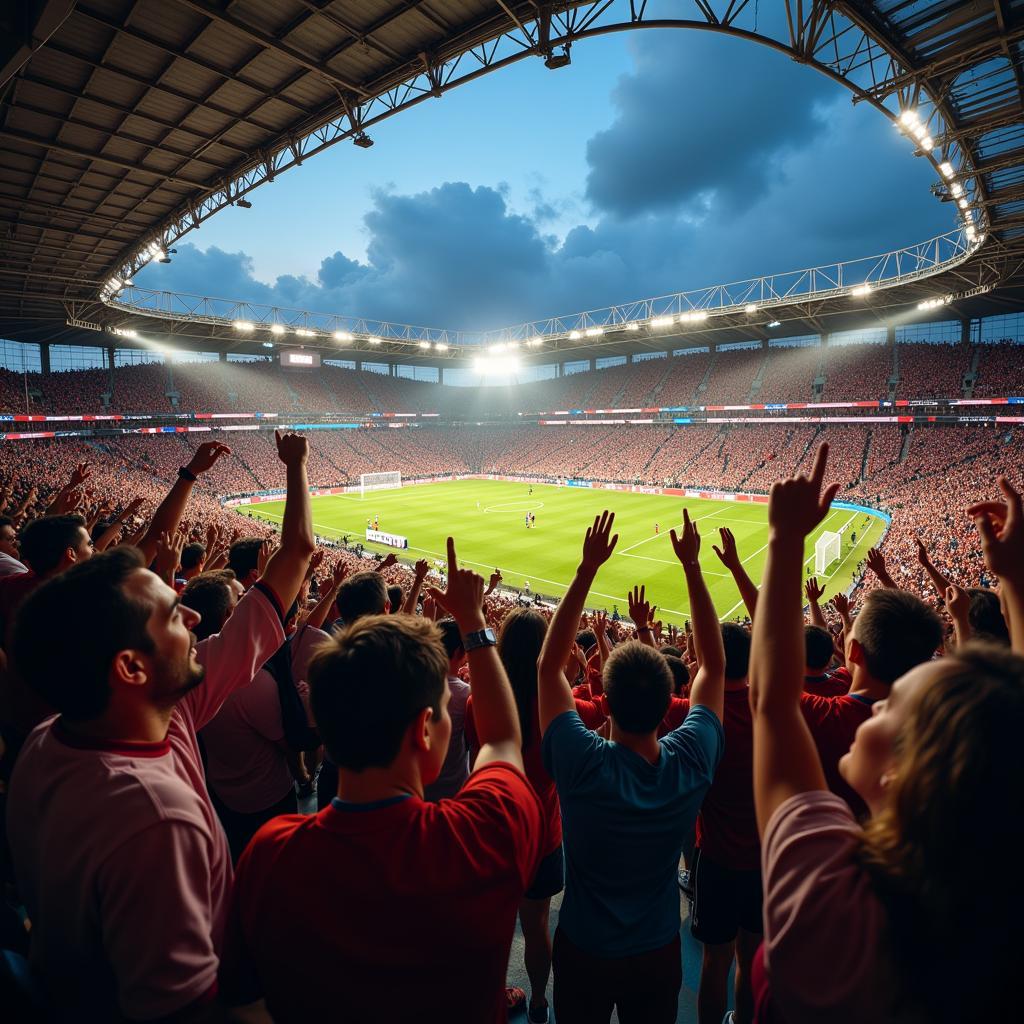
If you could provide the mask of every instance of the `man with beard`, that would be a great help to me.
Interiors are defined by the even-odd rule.
[[[306,472],[307,442],[302,436],[277,437],[278,453],[287,470],[287,498],[280,548],[219,632],[198,643],[193,631],[201,619],[145,565],[141,551],[126,546],[97,556],[42,585],[24,605],[15,624],[13,658],[18,671],[58,714],[39,725],[26,742],[13,772],[8,805],[8,828],[19,892],[32,920],[30,963],[61,1019],[202,1019],[215,1012],[216,979],[232,870],[227,843],[207,793],[196,734],[234,690],[247,684],[283,641],[282,611],[296,599],[314,548]]]

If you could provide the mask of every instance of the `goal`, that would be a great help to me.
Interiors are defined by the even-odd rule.
[[[819,575],[824,575],[829,567],[841,558],[841,547],[842,537],[840,533],[825,531],[818,538],[815,543],[815,572]]]
[[[375,491],[402,488],[401,472],[396,471],[388,472],[360,474],[359,492],[361,497],[368,491]]]

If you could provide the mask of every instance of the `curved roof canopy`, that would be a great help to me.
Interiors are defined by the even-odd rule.
[[[954,209],[965,195],[984,243],[973,258],[978,284],[997,282],[1016,305],[1024,247],[1024,0],[778,0],[789,16],[782,36],[759,34],[754,0],[604,0],[582,3],[497,0],[12,0],[0,15],[0,333],[24,340],[91,340],[63,326],[66,319],[100,317],[99,292],[113,277],[127,277],[152,255],[256,187],[341,140],[370,146],[375,122],[519,59],[538,59],[555,70],[571,63],[571,47],[594,35],[631,28],[685,27],[736,34],[773,46],[833,77],[895,119],[906,109],[916,110],[932,148],[919,152],[936,166],[936,194]],[[954,196],[941,164],[948,163],[964,191]]]

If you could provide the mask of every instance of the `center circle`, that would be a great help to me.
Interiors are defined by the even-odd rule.
[[[499,513],[505,512],[520,513],[542,509],[545,506],[543,502],[524,501],[519,501],[505,502],[487,506],[482,510],[486,513],[490,513],[494,512]]]

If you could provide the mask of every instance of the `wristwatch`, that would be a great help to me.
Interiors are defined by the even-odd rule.
[[[467,653],[483,647],[489,647],[496,646],[497,642],[496,636],[493,630],[489,627],[484,629],[466,634],[463,638],[463,649]]]

